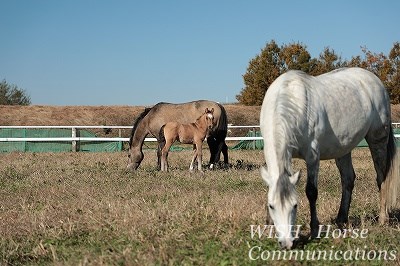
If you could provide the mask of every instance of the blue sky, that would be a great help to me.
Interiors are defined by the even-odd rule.
[[[399,19],[400,1],[252,1],[188,1],[157,1],[31,0],[0,0],[0,79],[26,90],[31,97],[32,104],[45,105],[152,105],[160,101],[181,102],[199,99],[209,99],[225,103],[236,101],[235,97],[244,86],[242,76],[246,71],[249,61],[273,38],[279,45],[300,42],[304,44],[313,57],[317,57],[324,48],[329,46],[345,59],[362,54],[360,46],[366,46],[370,51],[388,53],[396,41],[400,41]]]

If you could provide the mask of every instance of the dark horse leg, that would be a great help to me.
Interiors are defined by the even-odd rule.
[[[164,125],[160,128],[159,135],[157,141],[158,141],[157,152],[157,170],[160,171],[161,169],[161,165],[162,149],[165,147],[166,143],[166,139],[164,133],[164,129],[165,125]],[[167,151],[167,155],[168,157],[168,153]]]
[[[224,163],[225,167],[227,167],[229,163],[228,160],[228,147],[225,142],[225,140],[222,140],[220,143],[220,151],[222,151],[224,159]]]
[[[228,148],[225,142],[226,133],[220,132],[215,135],[213,135],[207,138],[207,142],[209,146],[210,150],[210,168],[214,166],[215,164],[219,162],[221,152],[222,152],[224,159],[224,166],[227,167],[229,163],[228,156]]]
[[[218,150],[216,138],[214,136],[210,136],[208,137],[207,138],[207,142],[209,147],[210,153],[210,161],[209,159],[210,168],[212,168],[214,163],[215,163],[216,160],[217,148]]]
[[[157,170],[160,171],[161,169],[161,161],[162,149],[165,145],[165,142],[158,142],[157,153]]]
[[[318,192],[317,183],[319,167],[319,158],[308,161],[307,162],[307,173],[306,194],[309,201],[310,208],[311,222],[310,220],[311,236],[312,238],[316,238],[318,234],[319,226],[319,222],[317,216],[316,203],[318,196]]]
[[[348,222],[348,214],[351,201],[352,193],[354,186],[355,174],[354,169],[352,164],[351,153],[349,153],[344,156],[335,160],[341,176],[342,195],[341,200],[339,211],[335,222],[340,228]]]

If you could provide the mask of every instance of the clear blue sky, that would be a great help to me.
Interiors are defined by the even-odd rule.
[[[300,42],[306,46],[313,57],[318,57],[324,48],[329,46],[345,59],[362,54],[360,46],[366,46],[370,51],[388,53],[396,41],[400,41],[400,1],[378,1],[374,0],[356,1],[344,0],[328,1],[220,1],[216,0],[194,1],[166,1],[30,0],[0,0],[0,80],[6,79],[10,83],[26,90],[31,97],[32,104],[49,105],[151,105],[161,101],[181,102],[199,99],[209,99],[221,102],[234,102],[236,96],[244,86],[242,76],[245,72],[249,61],[273,38],[279,45]]]

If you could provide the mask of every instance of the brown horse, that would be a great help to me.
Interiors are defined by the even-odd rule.
[[[207,107],[204,113],[194,123],[186,124],[182,124],[178,122],[169,122],[162,127],[159,134],[161,153],[161,171],[168,171],[168,163],[167,158],[169,150],[171,146],[176,140],[183,144],[194,144],[194,152],[192,160],[189,169],[191,173],[194,168],[194,163],[197,157],[198,166],[198,170],[202,173],[202,144],[208,133],[212,129],[214,125],[214,117],[213,115],[214,111],[213,107],[210,111]]]
[[[159,103],[151,108],[146,108],[142,114],[135,120],[131,133],[129,144],[128,164],[127,168],[132,171],[137,169],[144,157],[142,150],[145,137],[150,134],[158,139],[160,130],[162,126],[169,122],[174,121],[185,124],[193,122],[204,112],[205,108],[214,108],[214,118],[215,124],[213,128],[209,133],[209,137],[207,137],[207,142],[210,149],[210,169],[219,161],[221,150],[224,156],[224,164],[228,165],[228,150],[225,141],[227,133],[227,117],[226,112],[223,106],[213,101],[200,100],[191,102],[179,104],[163,103]],[[161,151],[159,147],[157,154],[158,156],[158,166],[160,169],[161,163]]]

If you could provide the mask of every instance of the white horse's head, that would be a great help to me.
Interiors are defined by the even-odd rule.
[[[279,176],[270,174],[265,166],[261,167],[261,176],[269,187],[268,196],[268,207],[269,215],[274,224],[280,246],[283,248],[290,249],[293,245],[294,237],[293,230],[295,227],[295,223],[296,219],[298,198],[295,186],[299,179],[300,172],[298,172],[293,175],[289,175],[287,172]]]

